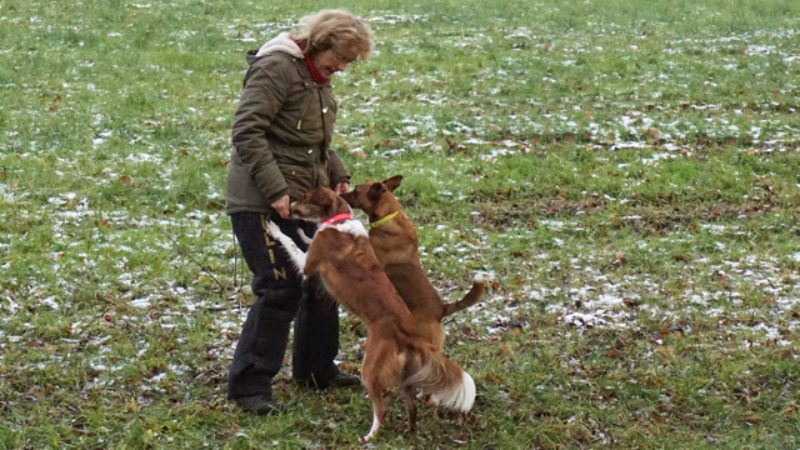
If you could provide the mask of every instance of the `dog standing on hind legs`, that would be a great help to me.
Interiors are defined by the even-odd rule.
[[[268,227],[270,234],[281,242],[299,271],[306,276],[318,275],[328,292],[349,310],[365,322],[367,329],[367,340],[362,369],[362,381],[373,404],[373,422],[368,434],[361,438],[362,442],[369,442],[376,437],[385,417],[384,391],[396,384],[402,392],[407,412],[410,430],[414,429],[416,418],[415,394],[417,389],[430,396],[434,402],[457,411],[468,412],[473,406],[476,394],[475,383],[471,376],[443,355],[440,345],[416,330],[413,316],[382,268],[371,246],[364,226],[352,217],[350,205],[330,189],[321,188],[308,193],[304,199],[291,204],[292,217],[322,224],[311,241],[308,253],[304,252],[274,224],[270,223]]]
[[[480,273],[475,277],[470,291],[458,302],[447,304],[443,303],[438,293],[429,280],[420,260],[417,235],[411,222],[405,215],[393,192],[400,184],[403,177],[399,174],[380,182],[369,182],[357,185],[353,190],[341,195],[351,207],[363,210],[368,215],[370,223],[369,238],[378,259],[395,287],[414,317],[417,330],[435,341],[441,350],[445,339],[445,335],[441,322],[444,317],[467,308],[478,302],[486,291],[486,282]]]

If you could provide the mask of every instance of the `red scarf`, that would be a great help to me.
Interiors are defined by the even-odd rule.
[[[312,77],[316,83],[321,85],[329,82],[329,78],[327,78],[321,75],[315,66],[310,56],[304,53],[305,59],[306,64],[309,70]]]
[[[311,75],[313,80],[318,84],[325,84],[329,82],[329,78],[322,76],[314,64],[309,54],[305,52],[305,47],[299,40],[294,42],[300,47],[303,52],[305,61],[308,69]]]

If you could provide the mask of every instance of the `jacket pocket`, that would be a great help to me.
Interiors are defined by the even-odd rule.
[[[288,186],[291,200],[299,200],[304,198],[305,194],[314,187],[314,168],[308,166],[304,166],[293,164],[289,164],[278,162],[278,166]]]
[[[317,177],[317,187],[323,187],[336,188],[332,184],[330,178],[328,174],[327,163],[326,166],[320,167],[316,167],[315,169]]]

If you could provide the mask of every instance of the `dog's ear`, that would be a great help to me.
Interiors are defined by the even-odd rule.
[[[333,200],[332,196],[328,195],[323,189],[316,189],[318,190],[311,191],[308,195],[311,203],[326,211],[330,210],[333,205]]]
[[[357,191],[350,191],[348,192],[339,194],[339,196],[349,204],[351,208],[360,208],[358,200]]]
[[[383,181],[383,183],[387,188],[390,192],[393,192],[400,184],[404,176],[400,175],[396,175]]]
[[[383,184],[376,182],[371,185],[367,193],[368,198],[374,201],[377,201],[385,190]]]
[[[327,196],[322,196],[322,200],[320,203],[321,206],[327,209],[329,209],[333,205],[335,197],[328,196],[326,195]]]

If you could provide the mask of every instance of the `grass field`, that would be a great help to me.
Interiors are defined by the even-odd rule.
[[[494,288],[482,304],[447,321],[447,353],[475,377],[480,395],[472,414],[463,419],[423,406],[417,434],[406,433],[401,399],[390,395],[388,420],[374,448],[567,449],[576,448],[800,449],[800,85],[800,3],[793,0],[646,1],[642,0],[405,2],[397,0],[344,1],[339,4],[370,20],[378,40],[374,57],[334,77],[340,113],[334,145],[358,182],[401,173],[406,177],[397,193],[418,229],[425,266],[445,299],[460,298],[477,269],[494,274]],[[0,10],[0,449],[69,448],[356,448],[372,417],[363,390],[312,392],[293,385],[287,371],[275,382],[276,395],[291,411],[270,419],[243,414],[225,400],[226,372],[252,294],[223,209],[231,121],[246,65],[243,55],[322,5],[309,1],[153,1],[81,0],[67,2],[2,0]],[[341,362],[346,371],[359,369],[361,338],[357,319],[343,313]]]

